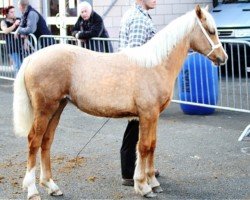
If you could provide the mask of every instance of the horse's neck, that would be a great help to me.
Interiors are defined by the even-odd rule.
[[[167,46],[167,50],[164,57],[161,62],[160,66],[164,67],[167,71],[168,75],[175,80],[179,73],[190,48],[190,43],[191,35],[193,31],[195,24],[195,20],[194,16],[192,12],[190,12],[185,15],[173,21],[165,31],[167,36],[166,44]]]
[[[188,40],[190,37],[195,24],[195,16],[194,12],[190,12],[180,17],[173,21],[166,27],[155,35],[152,39],[145,44],[140,47],[123,49],[125,50],[121,51],[126,54],[130,60],[135,61],[138,65],[143,66],[149,68],[161,65],[168,66],[166,62],[173,63],[172,67],[177,67],[172,69],[175,73],[179,70],[180,66],[187,54],[189,47],[189,42]]]
[[[170,54],[165,57],[162,62],[161,65],[163,67],[167,70],[168,75],[174,79],[175,80],[179,73],[186,57],[187,57],[188,51],[190,47],[189,42],[188,36],[186,36],[178,43],[176,45],[170,53]]]
[[[169,57],[176,48],[184,42],[186,42],[190,35],[190,33],[193,29],[195,20],[193,11],[186,14],[180,17],[173,21],[166,27],[155,35],[149,42],[140,47],[129,49],[123,51],[128,55],[130,59],[136,61],[139,65],[144,66],[149,68],[156,66],[160,64]]]

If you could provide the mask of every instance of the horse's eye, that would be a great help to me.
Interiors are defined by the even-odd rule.
[[[211,35],[215,35],[215,31],[213,30],[214,31],[208,30],[208,33]]]

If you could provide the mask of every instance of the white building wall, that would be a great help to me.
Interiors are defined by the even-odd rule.
[[[170,21],[191,10],[194,9],[195,5],[199,4],[202,6],[210,5],[208,6],[212,7],[212,0],[157,0],[157,5],[155,9],[149,12],[156,27],[158,31],[159,30],[166,26]],[[132,0],[118,0],[114,7],[111,10],[108,15],[104,18],[104,22],[107,29],[111,37],[118,37],[120,25],[121,18],[126,11],[130,8],[134,1]],[[102,16],[112,2],[112,0],[93,0],[93,7],[96,12]]]
[[[42,13],[42,1],[32,0],[30,0],[30,3],[32,6],[33,7],[41,13]],[[19,18],[21,15],[21,13],[18,8],[18,0],[13,0],[13,5],[14,5],[16,9],[15,8],[16,14]]]
[[[159,30],[166,26],[170,21],[191,10],[194,9],[195,5],[199,4],[202,6],[210,5],[208,6],[212,7],[212,0],[157,0],[157,5],[155,9],[149,11],[149,12],[156,27],[158,31]],[[120,22],[123,15],[130,7],[134,2],[134,0],[118,0],[114,6],[110,11],[106,17],[104,18],[104,22],[107,29],[109,33],[110,37],[118,37],[119,33],[120,26]],[[98,14],[102,16],[109,7],[114,0],[93,0],[93,8]],[[42,14],[42,1],[30,0],[30,4]],[[15,4],[19,0],[13,0]]]
[[[33,0],[32,3],[32,7],[39,11],[42,11],[42,1],[35,1]]]

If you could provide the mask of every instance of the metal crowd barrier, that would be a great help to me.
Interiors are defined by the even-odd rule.
[[[101,38],[101,41],[100,38],[92,38],[92,39],[87,41],[79,40],[81,44],[80,46],[82,46],[91,50],[95,51],[108,53],[117,52],[119,47],[119,39],[111,38]]]
[[[37,42],[36,37],[32,34],[28,35],[27,37],[15,36],[14,33],[4,34],[4,32],[0,30],[0,56],[1,54],[0,61],[0,78],[5,79],[14,80],[15,77],[21,65],[24,58],[36,51],[37,51]]]
[[[79,41],[74,37],[70,36],[65,36],[49,35],[42,35],[38,40],[38,49],[40,49],[53,44],[65,44],[78,45]]]
[[[118,39],[110,38],[92,38],[89,40],[79,40],[74,37],[70,36],[63,36],[65,37],[60,36],[48,35],[44,35],[40,37],[38,41],[38,45],[39,49],[42,48],[48,44],[58,44],[58,43],[75,45],[83,47],[94,51],[101,52],[109,53],[118,51],[118,45],[119,41]]]
[[[0,61],[0,78],[14,80],[17,73],[21,65],[24,58],[36,51],[37,51],[37,42],[36,37],[32,34],[29,35],[25,37],[17,36],[14,35],[14,33],[5,34],[3,31],[0,31],[0,56],[1,54]]]

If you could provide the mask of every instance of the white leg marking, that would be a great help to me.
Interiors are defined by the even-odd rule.
[[[23,181],[23,188],[28,188],[28,198],[36,194],[39,194],[35,184],[35,172],[36,168],[35,167],[33,168],[29,171],[27,169],[25,177]]]
[[[48,181],[47,182],[45,176],[44,178],[44,173],[45,173],[42,165],[42,161],[40,166],[41,166],[40,180],[40,184],[46,188],[48,192],[48,194],[56,196],[59,196],[63,194],[60,190],[58,186],[56,185],[52,179],[51,179]]]
[[[147,176],[148,183],[151,187],[152,188],[159,186],[160,186],[160,184],[156,178],[155,175],[151,177],[148,176],[148,173],[151,171],[149,165],[148,160],[147,162],[146,169],[146,173],[148,177]],[[154,167],[152,170],[154,171]]]
[[[55,192],[60,191],[59,187],[56,185],[52,179],[51,179],[47,182],[43,182],[42,184],[48,189],[48,193],[51,194]]]
[[[141,194],[143,196],[146,194],[150,193],[152,191],[151,187],[147,184],[147,181],[141,183],[140,181],[144,179],[143,175],[146,174],[141,171],[142,169],[142,162],[141,155],[140,157],[138,150],[137,153],[137,157],[136,166],[134,174],[134,188],[136,192],[137,193]]]
[[[150,178],[148,176],[148,183],[151,187],[152,188],[159,186],[160,186],[160,184],[156,178],[157,177],[153,176]]]
[[[43,182],[44,178],[44,174],[42,164],[42,159],[40,162],[40,182]]]
[[[53,196],[60,196],[64,194],[60,191],[60,190],[58,186],[56,185],[52,179],[48,180],[50,181],[45,182],[44,179],[42,182],[41,180],[41,185],[45,187],[47,189],[48,193],[49,194]]]

